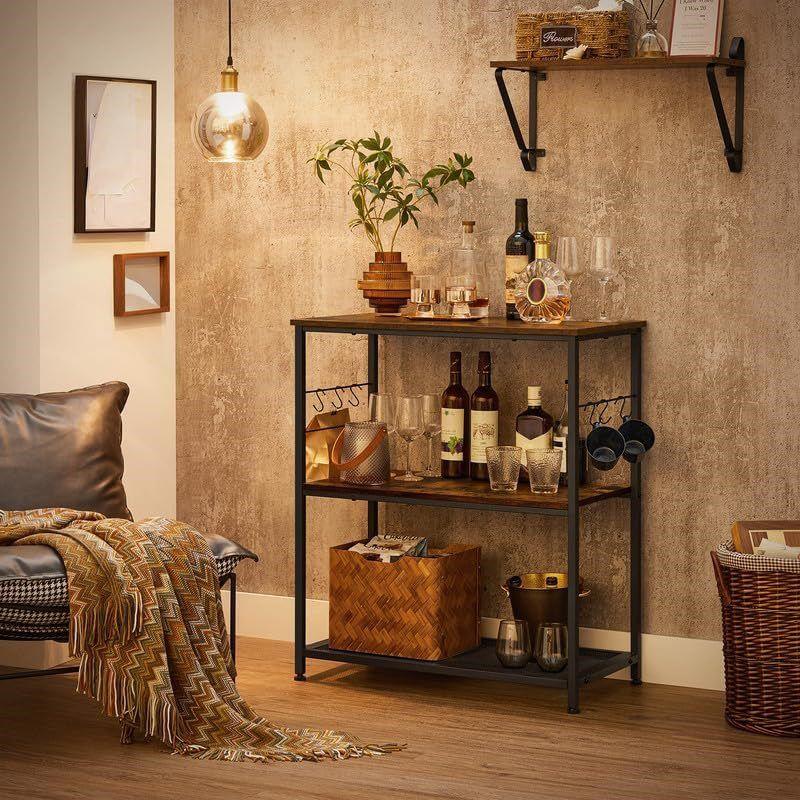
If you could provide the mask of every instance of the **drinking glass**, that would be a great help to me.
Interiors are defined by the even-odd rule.
[[[424,427],[424,436],[428,442],[427,468],[419,475],[433,478],[440,477],[440,469],[436,469],[434,465],[434,441],[439,442],[441,431],[441,397],[437,394],[427,394],[422,396],[422,408]]]
[[[528,472],[531,492],[537,494],[554,494],[558,492],[563,454],[561,449],[530,449],[526,451]]]
[[[522,454],[522,448],[511,446],[495,446],[486,448],[487,465],[491,490],[501,492],[516,492],[519,478]]]
[[[568,320],[572,319],[571,309],[573,301],[572,292],[572,284],[575,278],[582,274],[583,268],[578,256],[578,246],[576,237],[559,237],[557,241],[556,260],[557,267],[563,272],[566,277],[568,286],[570,290],[570,310],[563,319]]]
[[[590,263],[590,273],[599,281],[601,289],[600,304],[600,321],[609,321],[607,310],[607,284],[618,273],[615,265],[615,241],[613,237],[601,236],[595,236],[592,241]]]
[[[502,620],[499,625],[496,643],[496,655],[501,664],[508,668],[522,668],[530,661],[532,654],[528,626],[527,622],[523,620]]]
[[[419,317],[433,317],[435,306],[439,304],[441,300],[441,291],[439,287],[439,279],[433,276],[413,276],[411,283],[411,301],[416,305],[415,315]]]
[[[424,435],[425,429],[423,414],[423,399],[421,395],[401,396],[396,398],[395,425],[398,434],[406,443],[406,470],[404,474],[397,476],[397,480],[409,482],[422,481],[421,477],[413,474],[410,469],[410,455],[411,443]]]
[[[390,434],[395,431],[395,399],[393,395],[387,394],[369,394],[369,417],[370,421],[385,423]]]
[[[544,622],[539,624],[536,632],[535,657],[537,663],[544,672],[558,672],[564,669],[568,661],[567,644],[567,627],[561,623]]]

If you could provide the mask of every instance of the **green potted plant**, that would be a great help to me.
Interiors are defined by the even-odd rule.
[[[356,215],[349,223],[350,229],[363,232],[375,249],[375,260],[357,284],[377,313],[397,314],[410,298],[411,275],[399,252],[394,250],[396,239],[401,229],[411,222],[419,228],[420,204],[429,200],[438,204],[437,192],[450,183],[466,187],[475,177],[471,169],[472,158],[466,154],[454,153],[447,163],[433,166],[419,178],[413,177],[405,163],[393,154],[391,140],[375,132],[372,137],[360,139],[342,139],[319,146],[314,156],[308,159],[320,181],[325,184],[325,173],[337,169],[343,172],[351,182],[348,192],[355,208]]]

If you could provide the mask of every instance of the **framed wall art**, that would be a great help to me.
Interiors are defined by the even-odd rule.
[[[170,284],[169,253],[165,252],[114,254],[114,279],[113,283],[114,301],[114,316],[125,317],[168,312],[170,308]]]
[[[75,233],[112,232],[149,232],[155,230],[156,120],[156,81],[78,75],[75,86],[75,132],[74,229]]]

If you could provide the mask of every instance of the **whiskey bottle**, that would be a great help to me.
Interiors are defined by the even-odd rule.
[[[470,398],[462,383],[461,352],[450,352],[450,383],[442,394],[441,443],[441,473],[443,478],[469,478],[469,450]]]
[[[569,436],[568,419],[568,381],[565,381],[566,393],[563,408],[559,420],[555,423],[553,431],[553,448],[562,450],[562,459],[560,481],[561,486],[568,486],[568,453],[567,449]],[[583,485],[586,481],[586,458],[585,439],[579,438],[578,447],[578,469],[579,485]]]
[[[470,477],[475,480],[489,480],[486,452],[487,447],[498,446],[499,414],[499,398],[491,383],[491,356],[489,352],[479,352],[478,375],[479,384],[471,398],[470,429]]]
[[[514,295],[518,314],[523,321],[530,322],[556,324],[561,323],[569,312],[571,301],[569,282],[564,274],[550,259],[550,233],[538,230],[534,233],[535,249],[535,259],[517,277]]]
[[[506,313],[507,319],[520,319],[516,307],[515,293],[517,277],[533,259],[534,251],[533,238],[528,229],[528,200],[518,198],[515,202],[515,232],[507,239],[505,250],[505,293]]]
[[[541,386],[528,386],[528,408],[518,415],[516,422],[516,437],[515,444],[523,450],[522,464],[527,467],[527,458],[526,451],[530,449],[548,449],[552,448],[553,426],[553,417],[541,408]]]

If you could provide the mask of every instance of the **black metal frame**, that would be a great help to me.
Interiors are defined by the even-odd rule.
[[[520,157],[524,171],[537,171],[537,159],[546,155],[546,150],[538,146],[538,84],[548,79],[545,69],[533,69],[520,63],[520,67],[496,67],[495,76],[502,102],[510,123],[515,140],[520,151]],[[745,68],[744,63],[734,66],[726,65],[726,75],[736,79],[736,103],[734,113],[735,126],[732,138],[716,75],[717,62],[710,60],[706,67],[708,82],[724,145],[724,154],[731,172],[741,173],[743,165],[744,129],[744,84]],[[505,83],[504,73],[507,69],[529,73],[528,143],[526,143]],[[728,58],[744,62],[745,56],[745,40],[741,37],[733,37]]]
[[[306,681],[307,658],[481,678],[516,683],[530,683],[567,688],[569,713],[579,713],[579,688],[581,684],[613,673],[629,665],[633,684],[641,684],[642,566],[641,464],[631,465],[630,512],[630,652],[589,651],[580,649],[578,618],[580,518],[577,437],[568,437],[568,511],[530,507],[477,505],[459,501],[436,501],[365,494],[355,487],[345,492],[305,485],[306,366],[307,333],[366,334],[368,341],[368,383],[370,393],[378,390],[379,335],[422,336],[437,338],[465,338],[506,339],[510,338],[480,331],[459,333],[415,330],[353,329],[344,324],[341,328],[320,327],[297,320],[295,329],[295,681]],[[325,641],[307,645],[306,633],[306,501],[311,495],[368,501],[368,535],[378,533],[378,502],[389,502],[563,516],[568,519],[568,645],[570,653],[581,653],[581,658],[569,658],[566,675],[477,668],[456,657],[443,662],[429,662],[331,650]],[[566,340],[568,351],[568,425],[570,430],[579,430],[580,399],[579,355],[581,341],[617,336],[630,336],[630,389],[631,411],[634,418],[642,418],[642,330],[633,328],[616,332],[572,337]],[[511,338],[566,342],[564,337],[538,334]],[[590,670],[581,666],[584,656],[593,658],[596,663]]]
[[[229,634],[231,653],[234,664],[236,663],[236,613],[237,605],[236,601],[237,587],[235,571],[231,573],[221,582],[220,587],[230,583],[230,619]],[[76,665],[69,665],[40,670],[29,670],[0,674],[0,681],[49,676],[76,673],[80,668]]]

